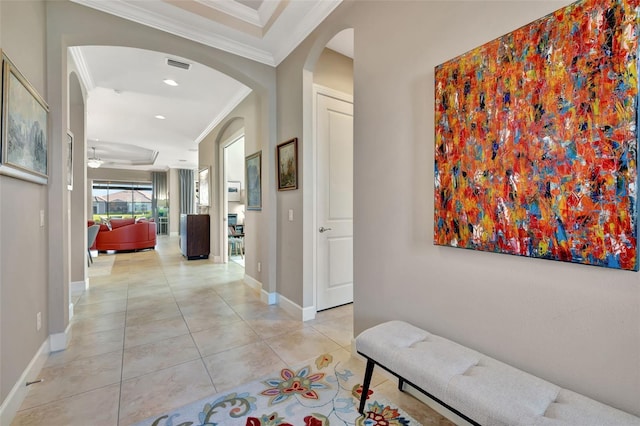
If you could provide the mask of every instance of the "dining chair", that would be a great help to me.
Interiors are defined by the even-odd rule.
[[[87,262],[89,267],[93,261],[91,253],[91,248],[95,242],[100,227],[101,226],[96,224],[88,227],[87,235],[88,237],[88,244],[87,248],[88,258]]]

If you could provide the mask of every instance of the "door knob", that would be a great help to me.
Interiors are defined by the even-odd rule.
[[[324,232],[332,230],[332,228],[328,228],[320,227],[319,230],[320,233],[324,233]]]

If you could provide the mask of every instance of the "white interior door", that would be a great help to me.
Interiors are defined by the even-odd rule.
[[[353,104],[348,102],[318,93],[316,99],[317,181],[317,282],[316,309],[321,310],[353,302]]]

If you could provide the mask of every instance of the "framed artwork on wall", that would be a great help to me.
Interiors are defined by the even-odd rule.
[[[277,159],[278,181],[278,191],[298,189],[297,150],[297,137],[280,144],[277,147]]]
[[[2,53],[2,125],[0,165],[0,173],[40,184],[48,184],[48,106],[44,100],[4,53]]]
[[[205,207],[210,206],[209,182],[209,167],[199,169],[199,177],[198,181],[199,185],[198,191],[199,199],[199,205]]]
[[[261,200],[261,151],[260,151],[245,158],[246,181],[247,189],[247,195],[246,210],[261,210],[262,205]]]
[[[227,185],[228,189],[228,201],[233,202],[240,202],[241,200],[241,182],[237,181],[228,181]]]
[[[582,0],[435,67],[435,156],[434,244],[439,245],[637,271],[638,205],[638,58],[640,25],[636,3],[616,0]]]
[[[67,172],[67,190],[73,190],[73,141],[74,137],[72,132],[68,130],[67,133],[67,168],[66,166]]]

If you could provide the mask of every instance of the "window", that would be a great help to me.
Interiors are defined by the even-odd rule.
[[[92,205],[94,221],[98,221],[109,218],[136,218],[141,217],[152,218],[152,182],[114,182],[94,181],[92,191]]]

